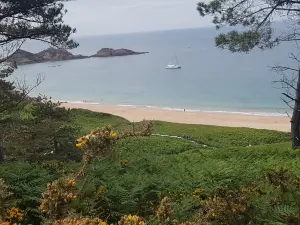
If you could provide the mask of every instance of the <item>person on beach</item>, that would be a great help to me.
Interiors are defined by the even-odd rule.
[[[184,111],[185,113],[185,108]]]

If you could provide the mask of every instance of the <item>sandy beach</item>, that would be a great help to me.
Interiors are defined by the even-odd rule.
[[[214,125],[218,126],[239,127],[246,127],[260,129],[267,129],[272,130],[283,131],[287,132],[290,131],[290,119],[286,116],[287,117],[273,116],[267,116],[245,115],[224,113],[210,112],[193,112],[175,111],[159,109],[155,109],[143,107],[128,107],[108,105],[96,104],[70,103],[63,103],[62,106],[68,108],[78,108],[87,109],[92,111],[108,113],[122,117],[130,121],[134,122],[138,122],[144,119],[152,120],[156,120],[179,123],[192,124]]]

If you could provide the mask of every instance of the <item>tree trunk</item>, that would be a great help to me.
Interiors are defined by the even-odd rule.
[[[291,121],[291,127],[292,143],[292,147],[295,149],[300,147],[300,71],[299,69],[298,74],[297,85],[295,99],[295,103],[293,111],[293,113]]]
[[[4,146],[3,148],[0,144],[0,163],[4,161]]]

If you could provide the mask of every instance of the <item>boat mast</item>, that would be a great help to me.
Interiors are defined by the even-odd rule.
[[[178,59],[176,54],[174,50],[174,54],[173,52],[174,56],[173,55],[174,59],[175,65],[178,65]]]

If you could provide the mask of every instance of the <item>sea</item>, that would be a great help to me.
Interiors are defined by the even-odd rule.
[[[292,44],[283,44],[271,50],[262,51],[257,49],[249,53],[232,53],[227,50],[222,50],[216,47],[214,39],[219,32],[212,28],[199,28],[126,34],[94,36],[82,36],[74,38],[79,42],[80,46],[71,52],[75,54],[92,55],[102,48],[123,48],[150,53],[142,55],[102,58],[91,58],[79,60],[52,62],[20,66],[14,73],[14,78],[25,80],[28,85],[32,84],[37,76],[42,76],[44,80],[40,85],[31,92],[30,96],[45,95],[56,100],[88,104],[104,104],[117,105],[125,107],[139,107],[158,108],[168,110],[178,110],[231,113],[270,116],[284,116],[290,110],[281,100],[283,90],[280,85],[273,82],[281,79],[280,74],[272,71],[271,67],[278,64],[291,66],[295,63],[288,57],[293,48]],[[35,42],[27,42],[22,49],[33,52],[37,52],[48,47],[43,44]],[[164,68],[172,60],[175,53],[182,68],[177,70],[168,70]]]

